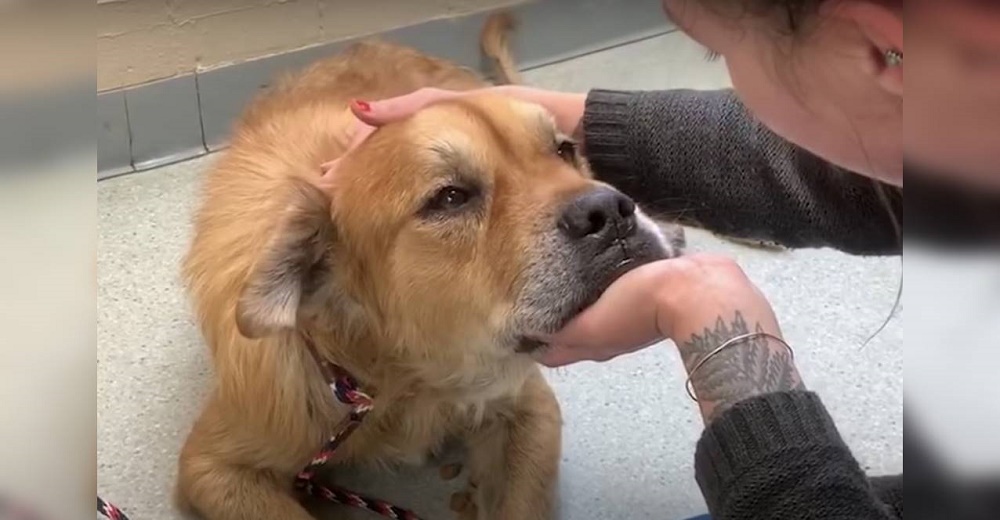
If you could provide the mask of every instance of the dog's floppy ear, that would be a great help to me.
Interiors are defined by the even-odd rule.
[[[329,276],[330,254],[335,236],[335,231],[330,212],[330,200],[320,189],[303,179],[292,178],[290,183],[284,212],[274,228],[272,237],[242,290],[236,309],[236,322],[240,333],[249,338],[257,338],[296,327],[300,309]]]

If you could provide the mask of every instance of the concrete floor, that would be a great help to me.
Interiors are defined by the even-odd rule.
[[[212,156],[99,183],[100,245],[99,257],[98,444],[100,493],[139,520],[180,519],[169,503],[177,453],[205,393],[210,373],[206,350],[193,324],[178,281],[178,264],[186,246],[199,178]],[[901,275],[900,259],[858,259],[825,249],[778,253],[743,248],[692,230],[688,235],[692,249],[733,254],[772,300],[808,386],[819,392],[863,467],[875,474],[902,472],[902,419],[903,385],[902,326],[898,316],[863,349],[864,341],[880,327],[892,310]],[[581,364],[547,373],[561,400],[565,416],[561,493],[562,519],[603,520],[682,518],[704,512],[704,504],[692,474],[693,447],[701,431],[700,420],[683,387],[683,371],[676,352],[664,344],[607,364]],[[723,66],[703,62],[701,49],[676,33],[528,72],[525,79],[536,86],[582,91],[592,87],[646,89],[679,87],[712,88],[728,85]],[[395,476],[362,475],[345,482],[416,510],[430,519],[451,518],[446,506],[450,488],[420,470]],[[351,518],[375,518],[362,513]]]

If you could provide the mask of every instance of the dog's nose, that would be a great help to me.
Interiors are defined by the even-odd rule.
[[[591,236],[611,239],[622,238],[633,232],[636,226],[635,205],[631,199],[616,190],[602,186],[586,192],[571,201],[564,211],[559,221],[559,226],[571,239],[580,239]]]

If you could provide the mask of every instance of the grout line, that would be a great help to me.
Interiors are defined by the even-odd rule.
[[[201,144],[206,154],[209,151],[206,140],[206,136],[204,124],[204,118],[202,110],[202,105],[199,78],[200,80],[200,75],[195,71],[194,77],[199,124],[199,128],[201,136]]]
[[[578,54],[569,54],[519,69],[522,72],[530,71],[549,66],[563,63],[595,54],[646,41],[677,32],[678,28],[670,27],[662,31],[648,34],[629,39],[624,39],[620,41],[603,46],[598,45]]]
[[[133,135],[131,119],[129,111],[129,108],[127,92],[123,91],[122,93],[122,97],[124,108],[128,141],[128,145],[129,165],[133,172],[136,171],[135,160],[133,148]],[[122,173],[128,173],[127,171]]]
[[[108,180],[131,175],[151,172],[161,168],[192,160],[209,155],[214,152],[204,152],[188,155],[181,155],[165,160],[162,162],[158,162],[151,166],[135,168],[133,170],[116,172],[112,174],[107,174],[97,179],[98,183]]]

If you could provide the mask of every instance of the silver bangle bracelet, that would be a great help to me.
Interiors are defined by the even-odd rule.
[[[739,335],[731,338],[727,340],[706,355],[700,360],[695,365],[690,372],[685,383],[685,387],[690,398],[696,402],[699,402],[694,392],[692,379],[696,372],[710,359],[725,349],[731,346],[749,339],[760,337],[767,337],[776,340],[788,350],[790,357],[790,361],[794,361],[794,351],[791,347],[785,340],[778,336],[767,332],[753,332]]]

